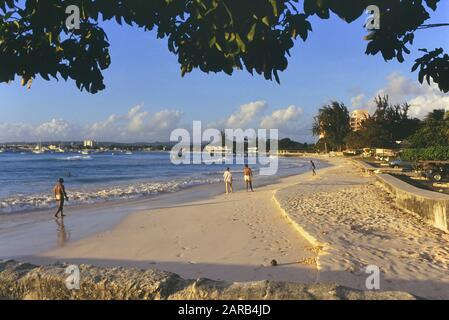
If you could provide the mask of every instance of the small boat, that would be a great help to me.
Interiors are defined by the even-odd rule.
[[[63,148],[61,143],[60,142],[59,146],[55,151],[58,153],[65,153],[65,149]]]
[[[132,155],[134,154],[130,151],[125,152],[126,155]]]
[[[41,154],[45,153],[46,149],[42,147],[42,145],[40,142],[39,145],[35,147],[32,151],[33,154]]]
[[[82,149],[81,154],[85,155],[89,155],[89,151],[87,150],[83,150]]]

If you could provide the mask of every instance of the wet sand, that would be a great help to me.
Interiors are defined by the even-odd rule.
[[[186,278],[206,278],[231,281],[271,280],[307,283],[315,283],[317,275],[316,260],[317,254],[310,242],[294,228],[282,213],[273,196],[276,191],[311,176],[311,172],[305,174],[282,179],[281,182],[259,188],[253,193],[242,190],[242,186],[235,186],[238,191],[230,195],[221,194],[206,200],[180,204],[165,208],[146,210],[129,215],[118,225],[111,230],[94,235],[58,249],[48,251],[37,256],[27,258],[34,263],[48,263],[56,261],[75,263],[85,263],[101,266],[114,266],[135,267],[143,269],[155,268],[176,273]],[[272,260],[276,260],[277,266],[272,266]]]

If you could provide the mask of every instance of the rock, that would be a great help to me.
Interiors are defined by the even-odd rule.
[[[68,290],[65,284],[66,276],[65,272],[67,265],[63,264],[57,264],[49,266],[39,266],[11,261],[0,261],[0,299],[42,299],[49,300],[80,299],[108,300],[112,299],[125,300],[129,299],[136,300],[144,299],[157,300],[186,299],[222,299],[244,300],[248,299],[291,300],[336,300],[349,299],[353,300],[364,299],[374,300],[389,299],[399,299],[404,300],[415,299],[415,297],[405,292],[396,292],[360,291],[333,284],[317,284],[309,285],[294,283],[264,281],[240,283],[231,283],[206,279],[190,280],[184,279],[173,273],[155,270],[143,270],[119,268],[100,268],[87,265],[80,265],[80,290]]]

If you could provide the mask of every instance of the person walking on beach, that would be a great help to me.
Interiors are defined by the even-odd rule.
[[[312,172],[313,172],[313,176],[316,176],[316,167],[313,161],[314,160],[310,160]]]
[[[226,191],[226,194],[233,193],[233,189],[232,182],[233,181],[232,174],[230,171],[230,170],[229,166],[224,173],[223,177],[224,179]]]
[[[246,184],[246,188],[247,192],[249,191],[253,192],[252,182],[253,174],[251,169],[246,163],[244,170],[243,169],[244,176],[244,180]]]
[[[54,215],[56,219],[60,213],[62,218],[65,216],[63,212],[65,199],[67,201],[68,201],[68,197],[66,193],[64,183],[64,179],[60,178],[56,184],[53,190],[54,190],[55,198],[58,205],[58,209],[55,215]]]

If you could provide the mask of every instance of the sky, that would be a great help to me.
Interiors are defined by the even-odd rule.
[[[281,137],[289,137],[302,142],[312,142],[316,139],[311,136],[311,126],[318,109],[333,100],[344,102],[349,109],[373,109],[372,100],[378,94],[390,94],[390,101],[401,103],[407,101],[412,105],[412,116],[422,117],[434,108],[449,108],[449,95],[441,93],[434,85],[420,85],[417,80],[417,74],[410,71],[415,58],[420,57],[419,48],[443,48],[449,52],[449,27],[417,31],[411,53],[402,64],[395,61],[385,62],[381,56],[368,56],[364,54],[367,42],[362,39],[367,32],[363,28],[365,16],[349,25],[335,16],[328,20],[312,19],[313,30],[305,44],[299,39],[291,53],[288,70],[280,74],[281,84],[266,80],[260,76],[253,76],[244,71],[237,71],[231,76],[223,74],[206,74],[196,70],[182,78],[176,56],[168,52],[166,40],[157,39],[153,33],[109,22],[104,24],[111,46],[112,65],[104,72],[106,89],[95,95],[79,91],[72,81],[46,81],[40,78],[35,80],[30,90],[21,87],[19,81],[9,84],[0,84],[0,142],[21,141],[55,141],[93,139],[99,141],[138,142],[168,141],[171,131],[176,128],[190,128],[193,120],[202,121],[204,127],[229,128],[279,128]],[[442,1],[440,7],[429,22],[449,22],[449,1]]]

